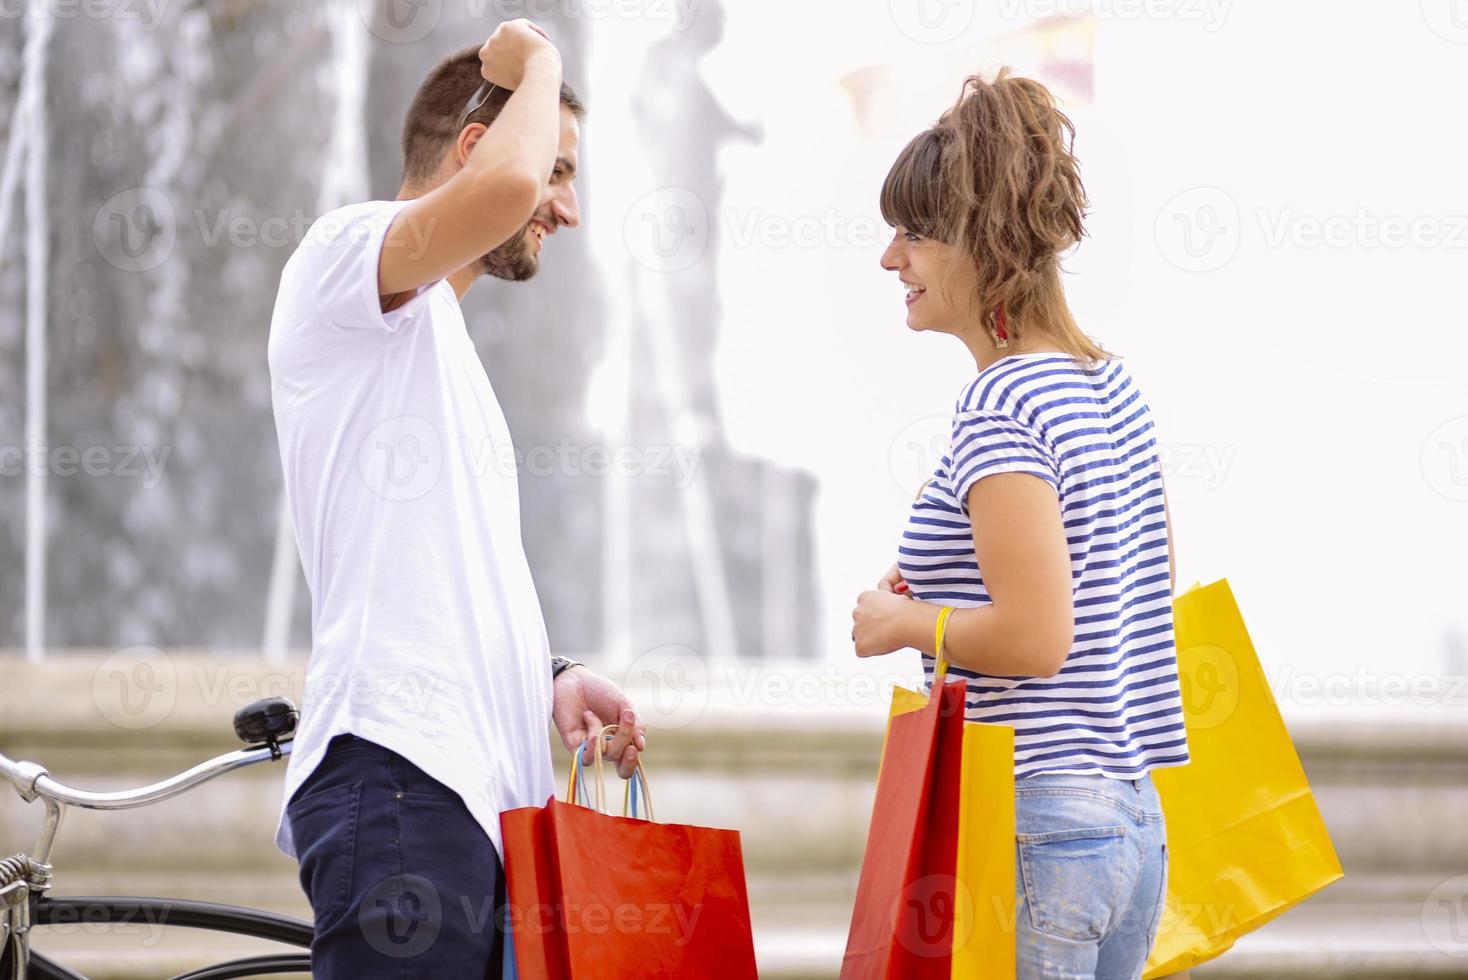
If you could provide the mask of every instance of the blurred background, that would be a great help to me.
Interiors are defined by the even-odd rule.
[[[1468,270],[1468,132],[1459,103],[1468,81],[1468,6],[1459,0],[1382,4],[1230,0],[864,0],[858,4],[666,0],[0,0],[0,750],[88,788],[139,786],[230,747],[232,710],[263,694],[301,695],[311,607],[283,506],[264,349],[279,271],[315,217],[346,203],[397,195],[401,115],[436,60],[522,15],[546,27],[588,108],[581,153],[582,227],[549,241],[538,278],[521,284],[482,280],[465,299],[466,320],[515,435],[525,539],[553,646],[628,685],[649,717],[659,818],[742,830],[763,977],[835,977],[844,943],[891,686],[920,678],[915,652],[858,663],[849,643],[851,605],[891,564],[909,500],[941,456],[953,399],[975,367],[953,338],[909,334],[897,280],[877,265],[890,233],[876,208],[880,182],[900,147],[954,101],[965,75],[1009,65],[1050,85],[1073,121],[1092,208],[1088,238],[1068,260],[1067,292],[1082,328],[1128,360],[1158,420],[1181,583],[1230,579],[1345,865],[1347,877],[1198,973],[1210,976],[1468,976],[1468,353],[1462,286]],[[175,894],[307,914],[291,862],[272,848],[281,770],[261,765],[145,811],[69,816],[55,851],[56,893]],[[43,929],[37,947],[99,977],[153,976],[256,944],[139,926]],[[40,818],[12,793],[0,800],[0,853],[27,848]]]

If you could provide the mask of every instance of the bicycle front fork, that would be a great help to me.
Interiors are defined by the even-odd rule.
[[[3,980],[24,980],[29,962],[29,937],[33,901],[51,887],[51,865],[30,858],[23,854],[16,854],[0,861],[0,963],[3,967]]]

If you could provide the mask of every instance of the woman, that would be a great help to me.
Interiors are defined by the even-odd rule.
[[[949,679],[966,679],[968,720],[1012,725],[1015,730],[1019,977],[1139,978],[1161,916],[1166,876],[1164,820],[1150,770],[1188,761],[1173,638],[1171,549],[1165,497],[1149,408],[1124,364],[1082,333],[1066,308],[1058,258],[1082,237],[1086,199],[1072,147],[1074,128],[1043,85],[1002,71],[991,83],[971,76],[955,106],[904,148],[882,186],[881,211],[896,232],[881,261],[905,284],[908,328],[952,334],[966,345],[978,372],[955,401],[950,449],[914,502],[895,565],[854,610],[854,639],[859,657],[917,647],[932,683],[935,627],[942,606],[952,607],[944,644]]]

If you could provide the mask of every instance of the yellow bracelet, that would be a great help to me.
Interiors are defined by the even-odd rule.
[[[948,665],[943,655],[943,647],[948,619],[953,612],[953,607],[944,606],[940,609],[935,629],[935,649],[934,654],[936,659],[935,674],[935,680],[941,680],[946,674]]]

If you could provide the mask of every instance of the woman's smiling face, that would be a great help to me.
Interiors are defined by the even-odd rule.
[[[897,273],[906,290],[907,326],[914,330],[934,330],[947,333],[960,333],[975,317],[972,300],[977,278],[973,264],[962,250],[912,232],[901,226],[896,226],[892,240],[884,251],[880,260],[883,268]]]

